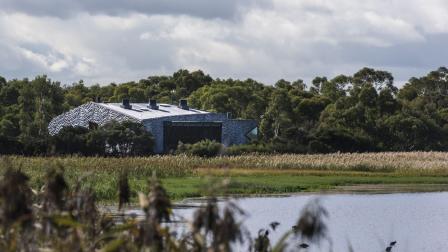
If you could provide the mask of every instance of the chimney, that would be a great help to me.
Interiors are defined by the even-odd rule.
[[[124,99],[123,98],[121,107],[125,109],[132,109],[132,105],[130,105],[130,103],[129,99]]]
[[[149,102],[148,108],[149,108],[153,110],[158,110],[159,106],[157,105],[157,101],[154,99],[150,99]]]
[[[185,110],[189,110],[188,104],[186,99],[181,99],[179,102],[179,106],[180,108]]]

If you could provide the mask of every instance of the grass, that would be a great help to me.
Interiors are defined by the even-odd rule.
[[[155,172],[162,181],[170,196],[175,199],[203,196],[204,192],[203,187],[209,178],[219,178],[230,177],[231,181],[227,191],[232,194],[256,194],[287,193],[330,189],[338,186],[364,184],[448,184],[448,153],[440,152],[411,152],[409,153],[377,153],[355,154],[301,155],[249,155],[233,157],[220,157],[207,159],[198,157],[176,156],[160,156],[125,158],[69,157],[30,157],[12,156],[8,157],[9,162],[20,169],[31,177],[31,185],[35,188],[40,188],[44,183],[45,172],[50,166],[59,165],[64,167],[66,177],[70,184],[84,176],[83,185],[93,187],[100,201],[114,201],[117,197],[117,186],[119,174],[124,171],[128,172],[134,200],[138,191],[146,191],[148,178]]]
[[[227,192],[231,194],[243,195],[252,194],[267,194],[305,192],[333,189],[337,186],[364,184],[448,184],[448,179],[444,177],[384,177],[372,176],[368,177],[352,176],[336,176],[332,175],[328,176],[301,176],[277,175],[275,176],[237,176],[232,178]],[[202,196],[199,190],[205,181],[201,178],[193,177],[187,178],[170,178],[162,180],[163,183],[172,197],[178,199],[189,197],[197,197]]]

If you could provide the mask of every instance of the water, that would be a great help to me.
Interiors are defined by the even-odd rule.
[[[302,208],[311,200],[320,197],[322,205],[329,211],[329,219],[326,221],[334,252],[347,251],[349,243],[355,251],[372,252],[384,251],[389,243],[396,240],[397,244],[392,251],[448,251],[448,192],[438,193],[405,193],[383,194],[345,194],[323,195],[294,195],[287,197],[275,197],[243,198],[236,200],[239,206],[247,212],[247,216],[243,218],[243,222],[254,238],[260,228],[265,228],[273,221],[279,221],[280,225],[275,232],[271,232],[270,237],[272,241],[278,240],[281,235],[290,229],[296,222]],[[180,218],[190,219],[195,209],[188,208],[175,210],[175,214]],[[330,245],[325,241],[319,246],[307,251],[329,251]],[[236,249],[244,251],[240,246]]]

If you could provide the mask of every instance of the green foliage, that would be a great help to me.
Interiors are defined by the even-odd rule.
[[[137,195],[131,191],[144,191],[147,187],[147,178],[156,173],[162,180],[171,198],[182,199],[188,197],[195,197],[206,196],[205,192],[201,189],[204,182],[204,177],[231,177],[232,181],[229,186],[228,193],[237,194],[287,193],[331,188],[342,185],[365,184],[413,184],[411,189],[416,188],[414,184],[421,184],[420,189],[432,189],[427,184],[437,184],[433,189],[440,190],[446,190],[448,170],[444,168],[448,157],[447,152],[415,152],[395,153],[345,153],[318,155],[280,154],[247,154],[239,156],[221,156],[213,158],[204,158],[193,156],[156,155],[141,157],[85,157],[73,156],[33,157],[13,156],[9,158],[14,165],[30,176],[29,182],[32,187],[38,189],[42,188],[49,173],[49,164],[63,164],[65,168],[65,175],[70,188],[75,186],[79,178],[85,177],[80,185],[84,188],[90,185],[95,192],[98,200],[110,203],[115,198],[121,194],[125,200],[126,189],[117,192],[116,185],[121,184],[120,180],[116,180],[116,176],[128,173],[131,202],[136,203]],[[0,173],[8,167],[2,167],[0,161]]]
[[[142,80],[116,84],[88,86],[82,81],[64,87],[42,75],[33,79],[9,80],[0,77],[0,154],[42,155],[51,154],[78,154],[95,153],[99,155],[144,155],[150,153],[149,136],[145,136],[144,129],[131,125],[105,125],[102,130],[93,130],[86,133],[81,129],[67,129],[54,139],[48,135],[47,126],[52,118],[70,109],[89,101],[119,102],[124,98],[128,98],[133,102],[147,102],[149,98],[155,99],[159,102],[175,104],[181,98],[188,99],[191,107],[215,112],[228,113],[234,118],[256,119],[259,124],[260,143],[255,146],[232,147],[227,151],[231,154],[253,152],[305,153],[347,151],[379,151],[448,150],[448,68],[442,67],[424,76],[411,78],[400,90],[394,86],[392,73],[365,67],[352,75],[339,75],[331,79],[324,76],[314,78],[309,88],[301,79],[292,82],[282,79],[270,86],[252,80],[214,79],[200,71],[180,70],[168,76],[151,76]]]
[[[445,150],[447,141],[447,131],[439,126],[431,119],[423,115],[414,114],[414,115],[406,113],[407,114],[398,114],[390,117],[383,123],[388,130],[389,139],[386,141],[386,145],[389,149],[418,150]]]
[[[59,131],[59,133],[52,138],[53,142],[54,152],[57,152],[59,154],[87,154],[86,136],[89,131],[87,128],[78,126],[74,127],[68,126],[70,127],[65,127]]]
[[[146,130],[142,124],[129,121],[125,121],[121,123],[116,122],[112,121],[97,129],[97,130],[102,131],[102,136],[104,137],[105,145],[107,145],[106,154],[109,154],[117,156],[129,155],[138,156],[151,154],[154,143],[154,140],[151,134]]]
[[[227,80],[219,80],[219,79],[195,91],[189,96],[189,101],[192,106],[201,109],[224,113],[230,113],[235,118],[246,118],[259,120],[261,116],[266,108],[270,92],[270,88],[250,79],[243,81],[229,79]]]
[[[270,146],[263,144],[257,144],[255,143],[253,144],[235,145],[227,147],[225,150],[225,154],[230,156],[234,156],[246,154],[257,153],[270,153],[274,151],[270,148]]]
[[[314,140],[310,141],[309,146],[310,152],[317,153],[327,153],[339,151],[342,152],[359,152],[374,151],[376,150],[374,145],[372,145],[372,141],[364,136],[342,129],[334,128],[322,128],[317,132]]]
[[[176,151],[177,154],[183,154],[196,156],[203,157],[214,157],[224,153],[224,146],[216,141],[212,141],[207,139],[193,144],[189,144],[179,143],[179,144]]]
[[[94,155],[129,156],[139,156],[151,154],[154,143],[152,135],[146,130],[142,124],[129,121],[125,121],[120,123],[114,121],[108,123],[101,127],[92,130],[82,127],[66,127],[60,130],[58,134],[52,137],[53,149],[53,153],[58,154],[77,154],[90,156]]]

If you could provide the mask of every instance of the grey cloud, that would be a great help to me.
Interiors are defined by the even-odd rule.
[[[0,42],[0,75],[9,78],[16,78],[25,77],[29,75],[31,76],[41,74],[45,69],[39,67],[38,65],[34,64],[23,57],[14,46],[3,43]],[[24,76],[24,69],[27,69],[27,72]]]
[[[361,10],[347,13],[335,3],[314,5],[312,0],[300,0],[308,3],[295,8],[296,0],[290,0],[291,5],[277,6],[288,1],[235,1],[202,0],[130,1],[114,1],[24,0],[20,1],[0,0],[0,74],[8,78],[30,76],[46,73],[54,79],[69,83],[82,79],[88,83],[137,80],[151,75],[170,74],[180,68],[201,69],[215,77],[252,78],[271,85],[281,78],[292,80],[301,78],[308,82],[315,76],[326,76],[330,78],[338,74],[351,74],[365,66],[391,71],[399,84],[414,76],[419,76],[446,63],[448,51],[443,49],[448,42],[448,33],[429,34],[417,27],[426,27],[430,30],[433,21],[417,11],[402,17],[392,9],[387,13],[381,12],[382,4],[375,10],[376,1],[369,1],[373,7],[366,11]],[[417,7],[408,9],[418,9],[418,2],[411,0],[407,5]],[[62,62],[65,67],[52,67],[53,62]],[[418,15],[425,17],[415,20],[409,17]],[[440,15],[440,23],[444,23],[445,17]],[[346,4],[350,0],[336,0]],[[27,50],[27,58],[20,49]]]
[[[119,16],[131,13],[154,14],[165,15],[163,14],[184,15],[189,15],[208,19],[213,18],[231,19],[237,15],[239,8],[255,4],[252,0],[248,1],[228,0],[180,0],[119,0],[79,0],[75,1],[71,0],[0,0],[0,5],[2,10],[8,12],[22,12],[30,15],[43,16],[53,16],[61,18],[67,18],[82,12],[93,14],[115,15]],[[264,0],[259,3],[266,2]]]
[[[404,43],[384,48],[367,46],[358,44],[348,43],[338,46],[320,48],[312,51],[316,53],[316,57],[322,59],[327,55],[326,60],[327,63],[341,64],[350,62],[354,65],[362,67],[365,66],[380,68],[391,71],[398,82],[405,82],[411,77],[417,77],[437,68],[447,64],[448,51],[443,49],[448,42],[448,34],[438,34],[436,35],[427,35],[424,42],[414,43]]]

